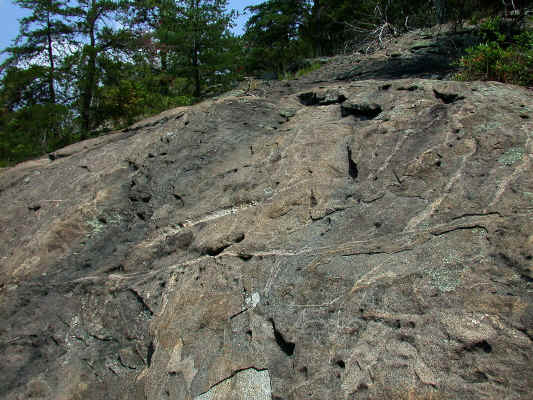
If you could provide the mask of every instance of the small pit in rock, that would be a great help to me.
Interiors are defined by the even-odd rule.
[[[309,92],[299,94],[298,98],[301,104],[307,106],[321,106],[335,104],[343,103],[346,99],[345,95],[334,93],[329,93],[327,92],[323,93]]]
[[[377,117],[383,110],[381,106],[375,103],[365,103],[367,102],[360,103],[346,102],[341,105],[341,116],[346,117],[351,115],[358,119],[362,121],[367,120],[371,120]]]
[[[475,343],[467,348],[467,351],[476,351],[481,350],[486,353],[491,353],[492,351],[492,346],[485,340],[483,340],[483,341]]]
[[[463,100],[465,97],[455,93],[444,92],[440,92],[435,89],[433,89],[434,94],[436,98],[441,100],[444,104],[450,104],[455,102],[459,100]]]

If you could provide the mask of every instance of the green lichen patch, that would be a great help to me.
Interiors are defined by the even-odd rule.
[[[104,230],[105,226],[105,225],[101,220],[97,218],[93,218],[93,219],[87,221],[87,225],[88,225],[90,229],[89,236],[94,236],[98,234]]]
[[[521,160],[524,154],[524,149],[520,147],[513,147],[506,151],[498,160],[499,163],[509,166],[514,164],[516,162]]]
[[[456,251],[452,249],[448,249],[441,254],[440,262],[437,263],[427,264],[424,270],[430,280],[432,286],[442,292],[452,292],[461,284],[463,273],[469,268],[464,265],[464,258]],[[480,229],[480,232],[472,232],[480,235],[483,233]]]
[[[428,276],[430,277],[432,286],[433,286],[442,292],[450,292],[455,290],[459,286],[461,282],[460,273],[463,269],[459,270],[456,268],[451,268],[448,266],[441,266],[428,271]]]
[[[116,225],[120,223],[122,219],[120,215],[116,214],[117,215],[106,216],[102,216],[96,217],[91,219],[86,222],[91,231],[88,234],[89,237],[93,237],[99,234],[104,231],[107,225]]]
[[[487,132],[494,131],[502,126],[502,124],[497,122],[488,122],[484,124],[482,124],[474,128],[474,132],[477,134],[486,134]]]

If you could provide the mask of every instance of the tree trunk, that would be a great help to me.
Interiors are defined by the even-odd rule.
[[[82,99],[82,139],[87,138],[91,128],[91,104],[92,104],[96,72],[96,54],[95,41],[94,28],[91,28],[90,33],[90,46],[88,50],[88,54],[87,75],[85,84],[85,88]]]
[[[200,97],[201,93],[201,89],[200,74],[199,66],[198,51],[195,42],[193,49],[193,77],[195,86],[194,95],[196,97]]]
[[[47,17],[47,27],[48,55],[50,68],[48,80],[50,95],[50,103],[55,104],[56,102],[56,98],[54,85],[55,73],[55,69],[52,44],[51,26],[50,17],[50,13],[48,10]]]

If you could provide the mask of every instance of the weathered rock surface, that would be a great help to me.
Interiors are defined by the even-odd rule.
[[[533,337],[533,92],[499,83],[462,83],[414,78],[410,79],[340,82],[326,75],[319,87],[316,74],[308,78],[259,88],[256,95],[229,96],[170,111],[115,134],[85,142],[58,151],[54,161],[46,157],[1,172],[0,253],[0,351],[0,398],[7,399],[443,399],[528,399],[532,397]]]

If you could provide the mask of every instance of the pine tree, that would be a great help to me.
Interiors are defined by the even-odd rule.
[[[189,77],[193,85],[193,96],[199,98],[202,93],[202,83],[212,80],[217,72],[220,73],[228,67],[225,56],[231,44],[232,37],[229,30],[235,14],[227,11],[228,0],[177,0],[172,11],[176,14],[166,16],[165,24],[161,24],[155,34],[160,42],[173,56],[175,72]]]
[[[308,13],[308,2],[304,0],[268,0],[258,5],[247,7],[252,14],[246,24],[246,31],[244,36],[250,48],[249,59],[249,68],[255,71],[272,71],[278,75],[284,73],[289,64],[303,55],[306,51],[302,47],[302,33],[301,29]]]
[[[68,108],[63,104],[65,95],[61,65],[61,51],[72,40],[73,28],[65,19],[71,9],[65,0],[15,0],[15,5],[32,11],[30,15],[21,19],[19,34],[11,46],[2,51],[9,56],[1,67],[3,73],[0,83],[0,106],[2,110],[1,134],[3,143],[12,143],[10,148],[1,150],[3,154],[11,154],[5,158],[17,161],[47,151],[55,145],[70,140],[65,135],[65,118],[69,118]]]
[[[14,0],[15,5],[32,11],[31,15],[20,20],[20,31],[13,45],[7,48],[2,52],[10,54],[2,66],[4,68],[37,65],[47,67],[41,70],[46,77],[48,88],[48,102],[53,104],[57,103],[56,83],[59,79],[56,60],[58,48],[64,45],[73,37],[73,27],[64,21],[70,10],[66,1],[62,0]]]
[[[117,37],[117,32],[110,25],[115,13],[119,10],[119,4],[112,0],[78,0],[77,6],[72,13],[76,20],[76,32],[80,39],[78,43],[79,49],[75,56],[70,59],[78,74],[77,79],[79,90],[79,98],[78,102],[81,121],[81,130],[82,138],[86,138],[88,134],[95,126],[94,103],[98,84],[99,76],[97,61],[99,55],[113,47]]]

